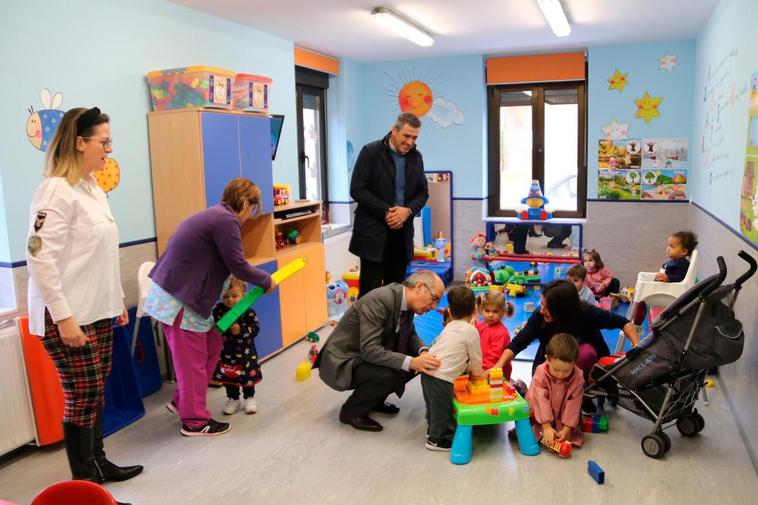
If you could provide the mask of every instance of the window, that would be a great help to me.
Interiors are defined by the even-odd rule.
[[[326,203],[328,198],[326,151],[326,89],[328,89],[328,74],[296,66],[296,99],[298,130],[298,149],[300,198],[311,200],[320,200]]]
[[[494,216],[513,216],[528,192],[531,180],[537,179],[556,217],[584,217],[586,210],[585,122],[586,112],[585,86],[583,82],[568,82],[531,85],[490,86],[488,92],[489,168],[489,215]]]

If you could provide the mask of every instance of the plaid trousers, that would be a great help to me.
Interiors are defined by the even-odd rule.
[[[104,404],[105,382],[111,370],[113,347],[113,331],[111,318],[101,320],[80,327],[89,340],[85,346],[75,348],[65,345],[60,336],[56,325],[46,310],[45,319],[45,333],[42,342],[56,367],[64,394],[64,409],[63,422],[83,427],[91,427],[95,425],[97,409]]]

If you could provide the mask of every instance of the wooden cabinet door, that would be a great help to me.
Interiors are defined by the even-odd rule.
[[[248,116],[238,116],[240,152],[242,171],[242,175],[250,179],[260,187],[262,198],[262,213],[268,213],[273,212],[273,182],[272,169],[270,119],[266,117]]]
[[[317,243],[308,248],[305,254],[307,263],[305,269],[305,278],[303,289],[305,296],[305,309],[306,327],[308,331],[314,331],[322,326],[327,322],[328,314],[326,294],[325,269],[325,258],[324,245]]]
[[[280,293],[278,289],[272,293],[266,294],[258,300],[252,308],[255,310],[260,323],[260,331],[255,340],[255,344],[259,358],[265,357],[282,348],[282,331],[280,309]],[[256,266],[270,274],[274,273],[279,268],[276,261],[272,261]]]
[[[242,175],[238,137],[238,130],[237,117],[229,114],[201,112],[201,126],[206,206],[206,208],[220,203],[223,191],[232,178]]]
[[[306,268],[297,272],[282,282],[278,288],[280,299],[281,313],[282,345],[286,346],[306,335],[307,331],[306,320],[305,301]],[[303,256],[303,250],[301,250],[279,256],[277,261],[279,269],[298,257]]]

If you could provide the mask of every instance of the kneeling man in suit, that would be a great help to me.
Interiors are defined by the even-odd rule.
[[[337,391],[354,390],[340,410],[339,420],[359,430],[372,431],[381,431],[383,426],[368,416],[371,410],[394,415],[400,409],[396,406],[384,402],[392,391],[401,396],[407,382],[417,374],[435,370],[440,366],[440,362],[430,354],[416,333],[413,323],[413,316],[435,309],[444,292],[444,285],[440,278],[431,271],[421,270],[408,277],[402,284],[394,283],[373,290],[359,299],[347,310],[319,353],[314,368],[319,368],[321,380]]]

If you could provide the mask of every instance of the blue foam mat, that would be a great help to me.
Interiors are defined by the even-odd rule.
[[[533,302],[537,309],[541,295],[541,290],[536,290],[528,287],[526,297],[508,298],[514,304],[515,310],[514,317],[502,320],[510,333],[512,339],[515,335],[515,328],[527,321],[531,313],[525,311],[526,302]],[[432,311],[414,318],[414,323],[417,333],[424,343],[430,345],[442,330],[442,314],[436,311]],[[514,359],[521,361],[533,361],[540,344],[536,339]],[[614,351],[620,330],[611,329],[602,331],[603,336],[609,348]],[[625,316],[629,305],[622,302],[613,312]],[[440,301],[438,308],[446,308],[448,304],[446,293]],[[625,349],[630,348],[630,343],[626,341]]]

